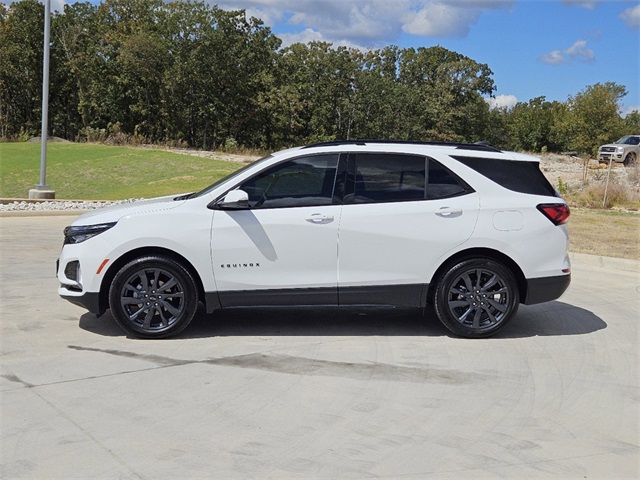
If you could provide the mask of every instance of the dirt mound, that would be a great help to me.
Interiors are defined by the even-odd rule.
[[[48,138],[47,136],[47,142],[48,142],[72,143],[70,141],[62,138],[53,136],[49,136]],[[41,138],[39,135],[38,137],[34,137],[30,138],[27,142],[32,143],[39,143],[41,142]]]

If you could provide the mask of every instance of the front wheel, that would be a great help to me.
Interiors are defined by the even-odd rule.
[[[153,255],[134,259],[119,270],[112,282],[109,293],[109,302],[112,314],[117,324],[128,333],[141,338],[158,338],[172,336],[182,331],[193,320],[197,307],[197,287],[189,271],[169,257]]]
[[[434,305],[436,313],[442,323],[452,332],[458,335],[470,338],[490,337],[506,326],[516,313],[519,305],[519,291],[513,273],[502,264],[490,259],[479,258],[465,260],[455,265],[439,279],[434,296]]]
[[[624,160],[624,166],[628,166],[626,167],[633,166],[636,162],[636,154],[635,152],[631,152],[626,155],[626,156]]]

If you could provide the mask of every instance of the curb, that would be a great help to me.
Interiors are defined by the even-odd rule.
[[[609,257],[587,254],[570,252],[569,255],[571,262],[577,264],[583,264],[606,269],[620,270],[640,273],[640,260]]]
[[[5,211],[0,211],[0,218],[11,217],[32,217],[65,216],[78,216],[82,214],[94,210],[80,209],[75,210],[27,210]]]

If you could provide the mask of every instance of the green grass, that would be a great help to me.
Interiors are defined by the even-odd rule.
[[[640,259],[640,214],[636,213],[615,211],[584,209],[573,209],[568,223],[570,239],[570,251],[575,252],[621,258]]]
[[[159,150],[87,144],[61,143],[49,143],[47,151],[47,168],[46,183],[54,190],[58,199],[80,199],[111,200],[131,198],[146,198],[195,191],[203,188],[239,168],[241,164],[172,153]],[[27,198],[29,190],[40,182],[40,143],[0,143],[0,198]]]

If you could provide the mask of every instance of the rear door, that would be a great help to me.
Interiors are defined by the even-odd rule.
[[[339,232],[339,253],[338,276],[339,300],[341,305],[358,304],[416,306],[422,305],[426,294],[424,290],[428,269],[448,251],[467,240],[473,232],[478,215],[479,195],[463,181],[437,161],[423,156],[389,153],[361,153],[349,155],[346,187]]]

